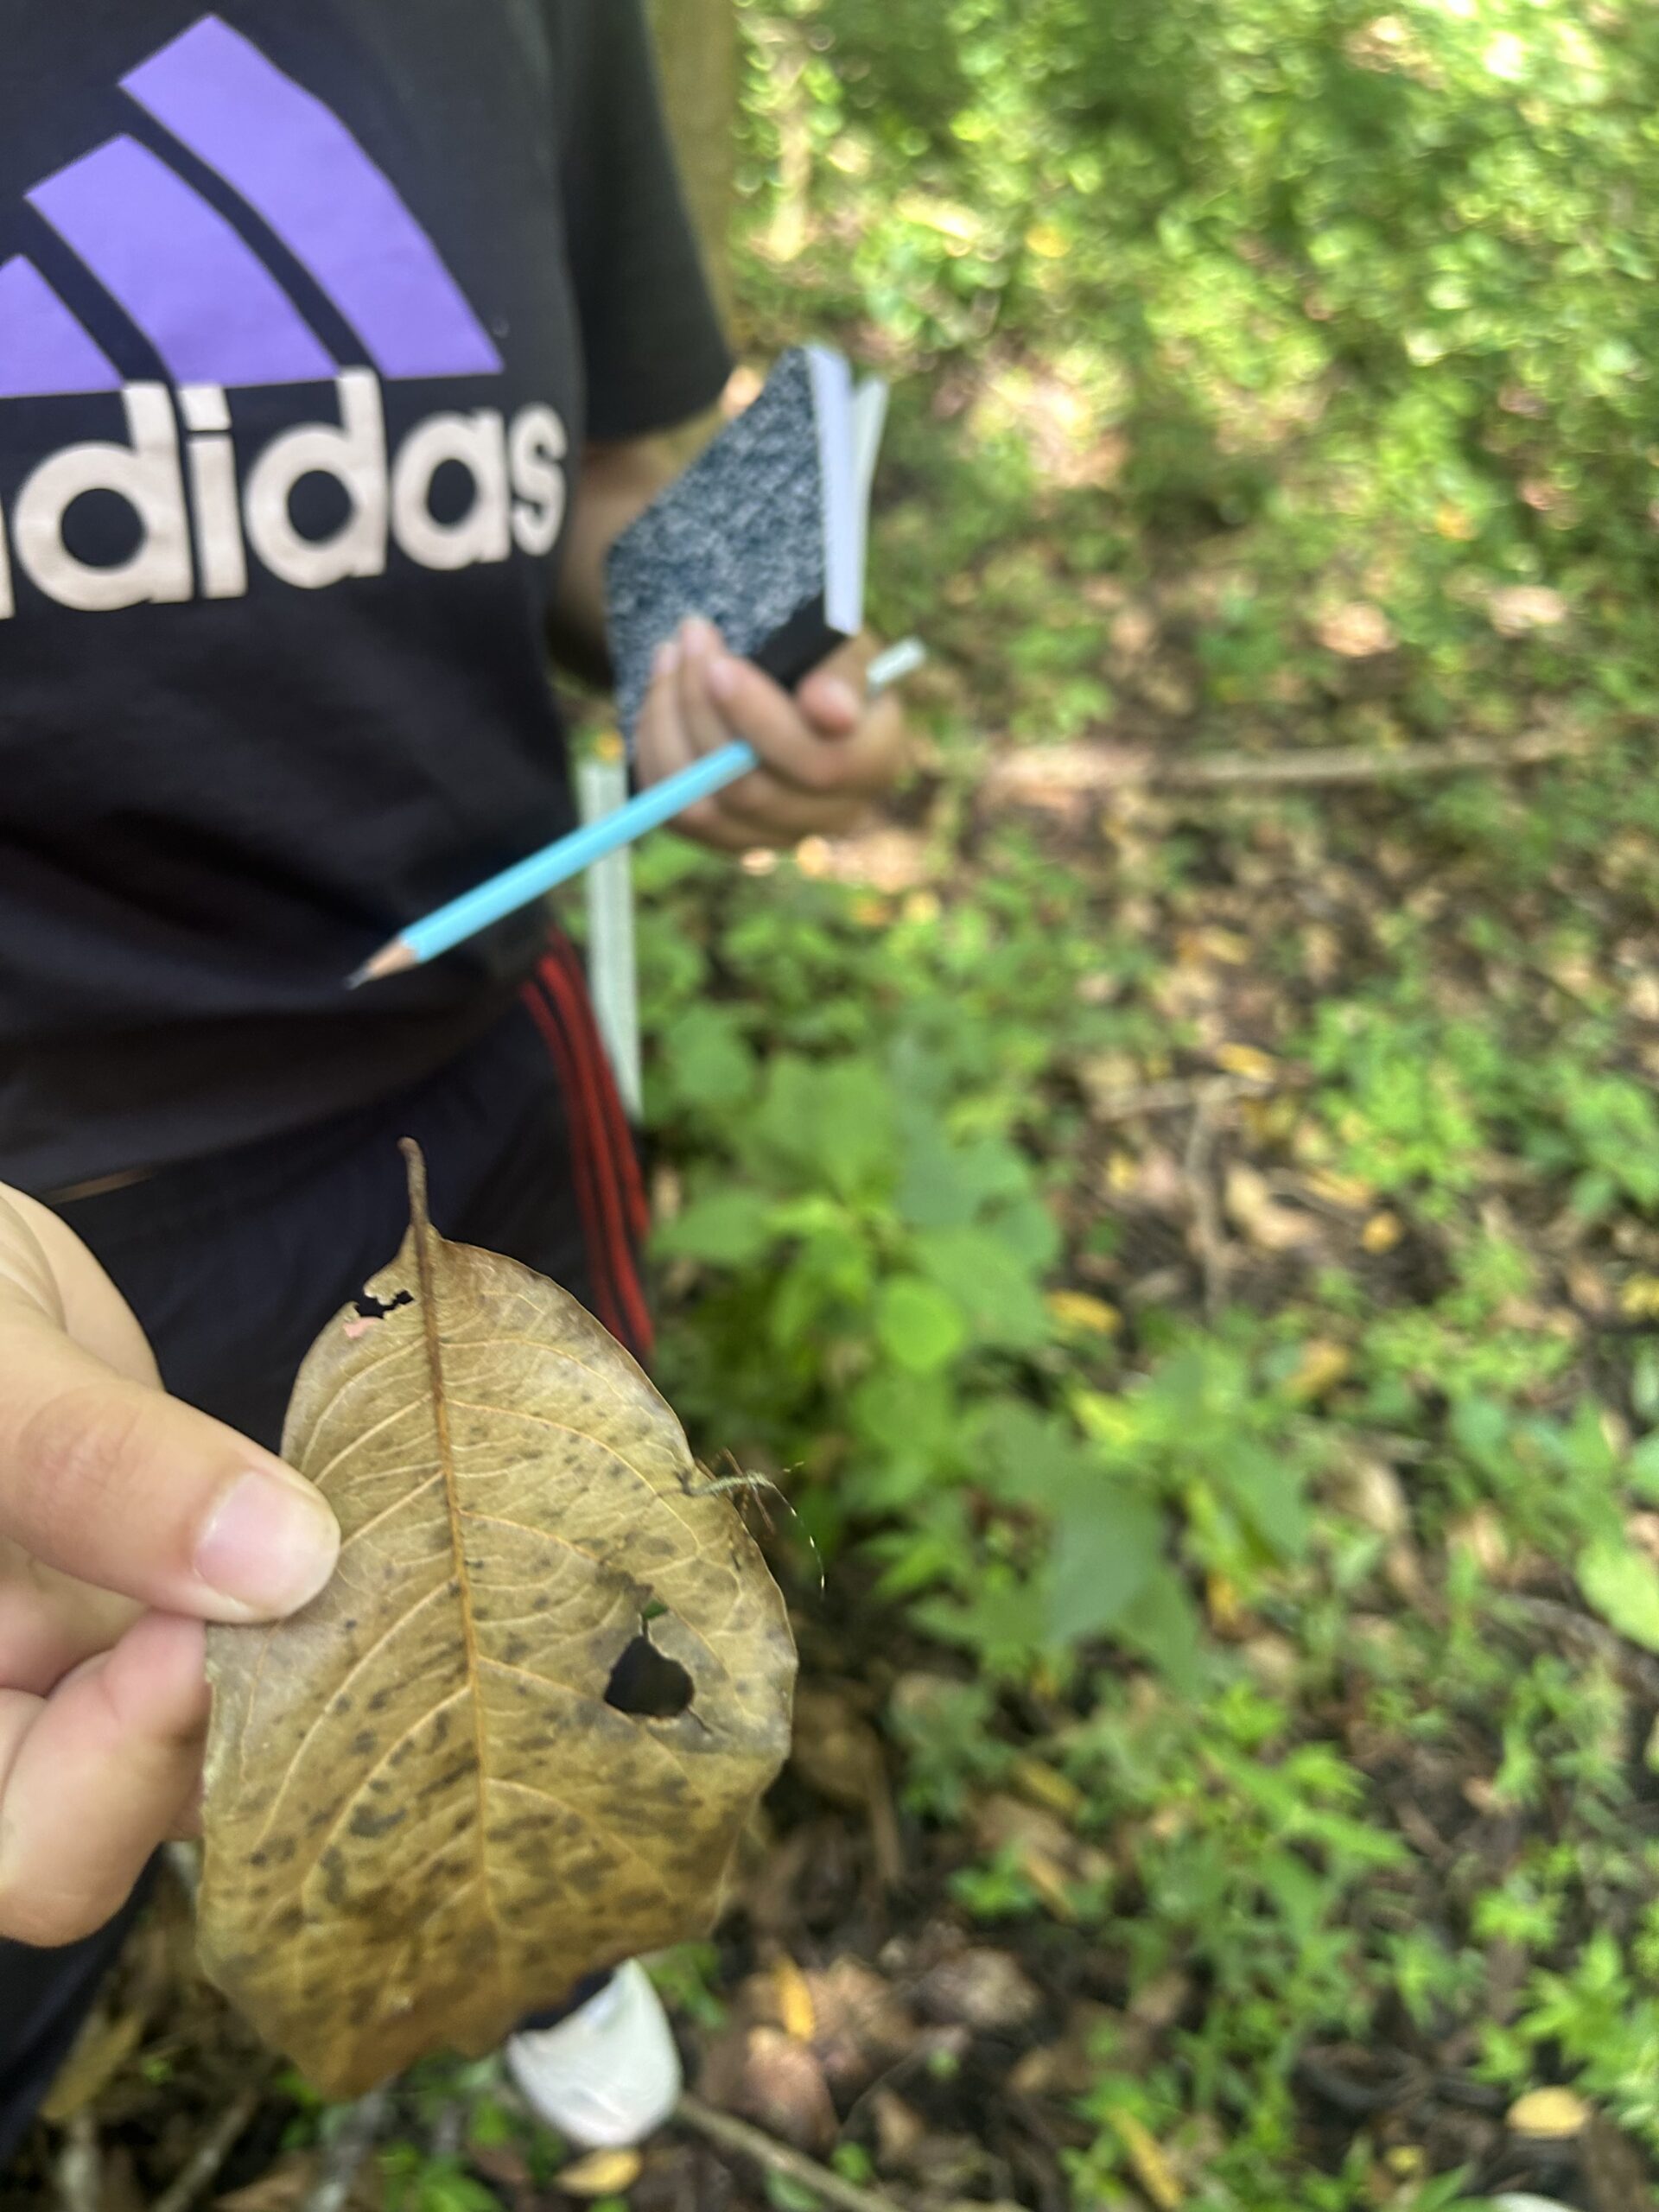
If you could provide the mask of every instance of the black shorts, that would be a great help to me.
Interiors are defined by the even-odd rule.
[[[328,1319],[396,1254],[408,1224],[400,1137],[414,1136],[426,1154],[432,1223],[444,1236],[508,1255],[550,1276],[574,1294],[645,1364],[652,1340],[638,1265],[646,1211],[637,1160],[573,950],[557,939],[511,1014],[460,1058],[413,1090],[321,1125],[55,1207],[104,1265],[144,1327],[169,1390],[275,1450],[289,1390],[302,1358]],[[125,1916],[98,1936],[53,1952],[0,1942],[0,2164],[10,2157],[84,2017],[124,1930]]]

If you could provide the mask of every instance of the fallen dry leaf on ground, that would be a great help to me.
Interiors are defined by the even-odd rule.
[[[527,2012],[556,2000],[585,1972],[707,1931],[741,1828],[787,1751],[795,1654],[781,1597],[732,1505],[695,1466],[678,1422],[637,1365],[567,1294],[514,1262],[443,1241],[429,1225],[419,1153],[409,1145],[412,1226],[397,1258],[324,1330],[304,1364],[289,1408],[283,1450],[336,1509],[344,1541],[334,1580],[302,1614],[273,1628],[210,1631],[213,1712],[207,1756],[200,1936],[207,1971],[328,2096],[353,2096],[434,2050],[483,2054]]]

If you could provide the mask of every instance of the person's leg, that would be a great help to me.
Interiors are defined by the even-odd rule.
[[[408,1223],[399,1136],[415,1136],[427,1157],[433,1220],[442,1235],[514,1256],[570,1290],[641,1360],[652,1345],[636,1257],[645,1213],[637,1165],[573,953],[559,940],[512,1014],[463,1058],[416,1090],[313,1130],[185,1167],[58,1209],[104,1263],[146,1330],[169,1389],[276,1449],[289,1393],[302,1357],[322,1326],[396,1252]],[[0,1941],[0,2163],[10,2158],[120,1945],[128,1915],[83,1943],[46,1954]]]

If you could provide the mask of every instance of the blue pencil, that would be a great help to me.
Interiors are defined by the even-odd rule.
[[[759,765],[757,753],[744,741],[733,741],[636,797],[613,813],[579,829],[403,930],[346,980],[350,989],[424,963],[460,944],[593,865],[595,861],[721,790]],[[866,683],[872,696],[912,672],[925,659],[925,649],[912,639],[890,649],[872,664]]]

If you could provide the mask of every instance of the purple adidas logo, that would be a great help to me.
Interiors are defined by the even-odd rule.
[[[332,111],[219,17],[207,15],[121,79],[122,88],[171,138],[222,181],[303,268],[359,342],[367,365],[338,361],[245,237],[177,170],[132,136],[115,136],[29,189],[25,198],[154,350],[177,394],[160,382],[129,382],[26,254],[0,263],[0,399],[120,392],[128,441],[74,445],[41,461],[14,494],[10,531],[0,526],[0,619],[16,612],[7,539],[22,571],[50,600],[88,611],[245,592],[248,549],[280,580],[307,589],[384,570],[390,538],[422,566],[442,569],[551,549],[564,516],[566,430],[555,409],[532,404],[508,420],[494,408],[431,416],[387,455],[380,381],[500,374],[497,347],[394,185]],[[270,442],[238,486],[228,395],[238,387],[333,381],[339,420],[296,427]],[[141,542],[130,557],[112,567],[82,563],[64,544],[63,518],[73,499],[92,489],[118,493],[137,513]],[[294,486],[312,472],[334,476],[346,489],[350,513],[327,540],[302,536],[289,512]],[[429,502],[434,476],[449,461],[471,472],[474,497],[461,517],[438,520]]]

